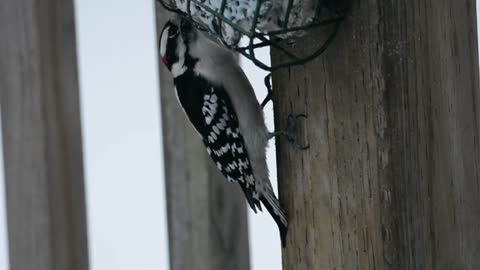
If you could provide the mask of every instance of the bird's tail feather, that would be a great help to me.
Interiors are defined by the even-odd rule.
[[[272,191],[264,193],[260,199],[266,208],[277,224],[278,228],[279,228],[282,247],[285,247],[288,228],[288,222],[285,213],[281,207],[278,200]]]
[[[244,193],[248,203],[251,208],[254,212],[255,213],[257,213],[257,207],[261,212],[262,210],[260,202],[258,199],[256,199],[252,190],[247,188],[245,185],[240,185]]]

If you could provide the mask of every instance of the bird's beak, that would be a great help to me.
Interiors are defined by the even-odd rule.
[[[162,61],[164,65],[167,65],[168,63],[167,56],[166,55],[162,57]]]

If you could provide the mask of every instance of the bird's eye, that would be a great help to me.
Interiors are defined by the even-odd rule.
[[[167,37],[172,38],[173,38],[177,36],[178,36],[179,32],[179,31],[178,27],[174,26],[172,26],[171,28],[170,26],[168,33],[169,31],[169,36]]]

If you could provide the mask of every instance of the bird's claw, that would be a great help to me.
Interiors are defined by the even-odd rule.
[[[277,136],[284,135],[289,142],[292,143],[296,143],[298,148],[301,150],[306,150],[310,148],[310,144],[302,145],[296,141],[296,137],[294,134],[297,127],[297,123],[299,118],[303,118],[306,119],[309,117],[305,114],[301,114],[295,115],[289,114],[287,118],[287,124],[286,128],[280,131],[276,132],[270,134],[270,138],[276,137]]]

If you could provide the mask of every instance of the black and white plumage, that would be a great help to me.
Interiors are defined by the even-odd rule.
[[[266,128],[262,110],[255,96],[253,89],[245,75],[239,66],[233,54],[201,32],[195,30],[188,21],[182,20],[180,26],[172,21],[168,22],[163,29],[160,38],[160,54],[163,62],[172,73],[179,101],[190,121],[201,136],[208,152],[215,164],[228,181],[239,183],[250,206],[255,212],[264,205],[279,226],[282,241],[284,245],[288,224],[287,219],[273,191],[269,178],[266,160],[266,148],[270,134]]]

